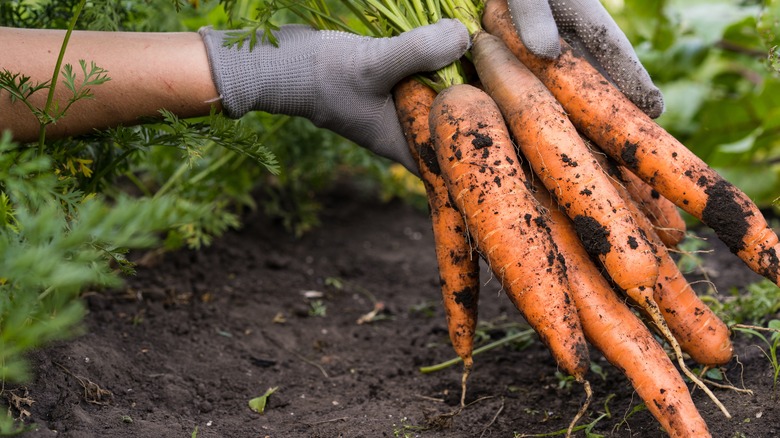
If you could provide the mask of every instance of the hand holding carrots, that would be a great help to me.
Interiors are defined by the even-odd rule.
[[[443,86],[433,103],[434,90],[428,90],[423,106],[430,108],[427,128],[418,122],[425,110],[412,117],[403,108],[415,102],[413,93],[396,88],[400,116],[405,123],[406,136],[429,175],[425,175],[439,254],[458,255],[457,262],[471,256],[470,247],[486,261],[514,304],[540,335],[561,368],[583,381],[586,377],[582,366],[588,352],[583,337],[627,376],[658,421],[672,437],[709,437],[707,426],[694,405],[681,374],[700,386],[728,416],[727,410],[685,364],[686,358],[707,366],[717,366],[732,360],[729,328],[702,303],[677,268],[667,249],[676,245],[685,232],[677,207],[703,220],[755,271],[780,284],[780,242],[753,202],[652,121],[653,105],[639,99],[633,102],[563,40],[559,40],[560,54],[552,60],[539,56],[518,37],[517,30],[504,0],[488,0],[481,18],[485,29],[471,25],[472,54],[480,89],[465,84]],[[472,364],[470,349],[477,306],[465,309],[443,280],[442,289],[453,346],[467,364],[464,381]],[[465,279],[476,269],[473,263],[459,264],[451,257],[439,257],[441,278]],[[579,45],[588,28],[581,22],[568,28],[558,1],[549,10],[563,34]],[[454,209],[448,232],[435,209]],[[651,332],[659,333],[673,351],[676,367]],[[645,319],[644,324],[625,305],[626,300],[638,306]],[[603,20],[599,13],[589,12],[588,24]],[[468,283],[470,300],[478,296],[473,283]],[[513,5],[534,3],[510,0]],[[662,105],[659,93],[653,103]],[[431,190],[433,179],[440,189]]]
[[[668,253],[684,236],[685,228],[678,207],[710,225],[729,248],[755,271],[780,284],[780,241],[753,202],[699,159],[652,120],[663,110],[663,100],[627,41],[597,0],[443,0],[439,2],[408,2],[400,9],[395,0],[351,0],[361,5],[367,16],[383,18],[393,36],[446,18],[460,19],[470,34],[470,62],[456,62],[431,73],[406,78],[393,89],[396,110],[408,147],[428,194],[448,328],[453,347],[464,363],[461,404],[465,407],[466,381],[472,366],[479,297],[479,258],[485,261],[515,307],[540,336],[560,368],[582,383],[590,401],[588,378],[589,344],[626,375],[660,425],[673,437],[704,437],[711,436],[689,393],[683,375],[701,388],[728,417],[729,413],[709,389],[688,367],[686,360],[714,367],[732,360],[729,328],[700,301]],[[570,423],[570,432],[587,405],[587,401]],[[637,306],[639,317],[627,305]],[[673,351],[668,356],[662,342]]]
[[[543,59],[556,59],[560,54],[559,36],[581,53],[603,73],[635,104],[651,117],[656,118],[664,111],[663,97],[638,59],[630,42],[598,0],[509,0],[508,5],[512,20],[521,40],[531,53]]]

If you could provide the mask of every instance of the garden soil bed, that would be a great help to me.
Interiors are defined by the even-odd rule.
[[[417,368],[453,358],[440,301],[432,235],[428,215],[399,202],[381,203],[356,196],[332,195],[325,202],[321,227],[297,240],[257,211],[247,215],[243,229],[230,232],[201,251],[181,251],[149,257],[121,290],[87,294],[88,313],[83,336],[53,345],[31,356],[36,378],[27,386],[14,388],[11,393],[31,399],[26,422],[37,424],[37,430],[25,436],[102,437],[434,437],[513,437],[515,433],[543,433],[564,429],[584,399],[580,385],[561,385],[554,362],[538,340],[525,349],[502,347],[477,356],[475,369],[469,381],[468,407],[455,416],[446,417],[459,406],[460,366],[424,375]],[[772,383],[772,366],[757,347],[760,341],[740,335],[735,338],[737,359],[726,366],[729,381],[754,391],[752,395],[719,389],[714,391],[734,417],[728,420],[700,390],[693,393],[696,402],[715,437],[768,437],[780,434],[780,409]],[[616,437],[665,437],[646,409],[630,414],[641,403],[625,379],[594,350],[591,359],[605,369],[607,380],[591,373],[596,398],[582,424],[594,421],[608,408],[611,415],[596,422],[593,432]],[[484,272],[479,318],[494,325],[487,333],[500,338],[507,323],[522,323],[522,318],[501,292],[499,283]],[[714,252],[701,256],[721,293],[759,279],[719,243],[712,241]],[[276,386],[263,415],[250,410],[247,401]],[[371,322],[357,323],[379,303],[385,307]]]

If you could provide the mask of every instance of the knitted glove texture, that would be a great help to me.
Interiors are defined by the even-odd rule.
[[[329,129],[380,155],[397,161],[416,173],[417,169],[409,152],[396,113],[391,93],[392,87],[403,78],[415,73],[436,70],[454,61],[464,54],[470,43],[467,29],[457,20],[442,20],[435,24],[415,29],[393,38],[374,38],[334,31],[319,31],[303,25],[286,25],[275,33],[279,46],[266,43],[256,45],[250,52],[249,45],[226,47],[223,42],[227,32],[204,28],[199,31],[205,43],[215,84],[221,96],[224,110],[228,116],[237,118],[252,110],[305,117],[318,126]]]

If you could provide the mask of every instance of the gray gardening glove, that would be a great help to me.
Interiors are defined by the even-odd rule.
[[[587,58],[590,62],[610,79],[630,100],[651,117],[656,118],[663,112],[664,104],[661,92],[653,83],[647,72],[641,64],[627,38],[598,0],[508,0],[510,14],[521,39],[531,52],[538,56],[550,59],[557,58],[560,53],[559,35]]]
[[[393,38],[374,38],[333,31],[318,31],[307,26],[295,25],[284,26],[274,34],[279,41],[278,48],[266,43],[257,45],[251,52],[247,43],[241,48],[223,46],[224,32],[204,28],[199,31],[206,46],[214,82],[221,96],[223,108],[228,116],[237,118],[252,110],[306,117],[318,126],[329,129],[380,155],[397,161],[416,174],[417,168],[411,156],[399,123],[391,93],[392,87],[403,78],[415,73],[436,70],[458,59],[469,47],[469,35],[464,25],[457,20],[442,20],[435,24],[415,29]]]

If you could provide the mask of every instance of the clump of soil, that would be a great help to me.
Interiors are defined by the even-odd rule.
[[[248,215],[244,229],[228,233],[210,248],[159,255],[156,263],[140,268],[121,290],[89,294],[85,334],[32,355],[37,378],[25,387],[13,388],[13,393],[32,402],[23,405],[30,415],[26,421],[40,427],[28,436],[89,437],[190,437],[197,427],[197,437],[464,437],[492,436],[512,437],[514,433],[541,433],[564,430],[584,399],[582,388],[556,378],[556,365],[538,340],[526,349],[502,348],[476,356],[467,398],[468,407],[452,417],[460,398],[460,368],[456,366],[436,373],[422,375],[417,368],[452,358],[439,291],[433,240],[428,215],[400,203],[383,204],[351,196],[332,196],[326,204],[322,227],[296,241],[259,212]],[[758,341],[739,336],[735,338],[737,358],[726,367],[728,377],[736,386],[752,389],[753,395],[715,388],[715,392],[734,418],[727,420],[701,391],[694,391],[694,398],[715,437],[766,437],[780,434],[780,415],[769,363],[757,347]],[[611,416],[598,421],[592,432],[619,437],[659,437],[664,435],[647,410],[631,413],[640,402],[623,376],[592,350],[592,361],[602,367],[608,378],[590,374],[596,399],[581,425],[600,417],[608,405]],[[523,323],[520,316],[485,270],[480,305],[480,320],[494,323],[488,334],[501,337],[507,323]],[[714,252],[703,256],[712,278],[722,292],[758,280],[724,247],[712,238]],[[248,401],[277,386],[262,416],[248,408]]]

